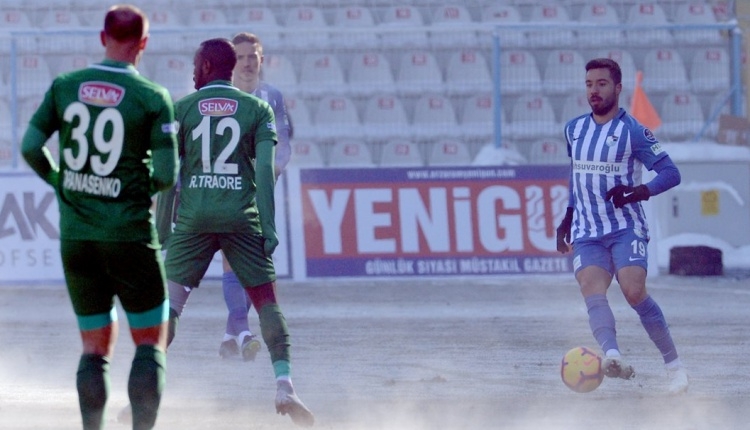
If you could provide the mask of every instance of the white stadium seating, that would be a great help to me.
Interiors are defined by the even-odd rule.
[[[628,110],[637,71],[643,72],[643,87],[665,122],[656,135],[666,141],[679,142],[692,139],[711,118],[708,137],[716,136],[716,116],[710,116],[731,89],[731,48],[726,31],[647,29],[621,31],[610,28],[618,25],[661,26],[673,24],[702,25],[730,22],[735,18],[727,2],[708,0],[554,0],[468,1],[446,0],[281,0],[254,2],[235,0],[189,0],[177,3],[173,0],[155,0],[139,3],[150,17],[150,40],[139,69],[146,76],[166,86],[175,100],[193,91],[192,59],[199,42],[212,37],[231,37],[241,30],[256,33],[264,43],[263,79],[283,91],[299,145],[299,166],[396,165],[400,159],[387,154],[389,140],[417,144],[424,165],[446,165],[458,160],[467,164],[480,145],[495,139],[495,103],[499,100],[501,140],[509,145],[515,141],[531,163],[561,163],[548,149],[562,135],[562,124],[576,115],[591,111],[585,96],[585,63],[596,56],[616,59],[623,71],[621,106]],[[105,11],[99,0],[51,0],[45,4],[16,0],[0,1],[0,101],[24,121],[56,75],[101,60],[104,52],[98,36]],[[486,153],[488,157],[512,164],[521,162],[507,147],[502,154]],[[500,54],[497,60],[493,57],[493,33],[498,35]],[[499,75],[500,98],[493,94],[495,75]],[[4,126],[0,140],[8,140],[10,126]],[[544,26],[523,32],[518,25]],[[730,113],[726,104],[720,113]]]

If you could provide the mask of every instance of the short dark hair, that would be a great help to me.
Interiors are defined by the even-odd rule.
[[[248,32],[241,32],[237,34],[231,39],[232,43],[236,45],[240,43],[246,43],[257,44],[262,47],[262,43],[260,38],[256,34]]]
[[[615,61],[609,58],[596,58],[591,60],[587,63],[585,68],[587,72],[592,69],[608,69],[613,80],[614,84],[620,84],[622,80],[622,73],[619,64]]]
[[[137,7],[130,5],[117,5],[110,8],[105,16],[104,25],[104,33],[113,39],[120,42],[135,41],[139,41],[147,34],[149,22],[147,16]]]
[[[208,61],[215,70],[217,75],[222,79],[226,79],[231,80],[232,73],[237,61],[236,51],[232,42],[225,38],[215,38],[203,41],[200,45],[199,54],[201,58]]]

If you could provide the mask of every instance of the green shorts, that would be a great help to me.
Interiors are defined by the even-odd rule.
[[[79,317],[79,325],[88,317],[96,318],[97,322],[81,329],[97,328],[106,325],[102,318],[113,313],[115,296],[117,296],[130,321],[131,314],[144,314],[150,321],[139,321],[138,326],[151,326],[161,322],[161,316],[151,317],[155,310],[164,305],[167,300],[166,278],[162,259],[158,247],[146,242],[110,242],[61,240],[61,256],[65,277],[75,314]]]
[[[265,255],[263,245],[264,239],[260,235],[248,233],[194,233],[175,231],[171,235],[165,263],[167,279],[178,284],[194,288],[198,287],[216,252],[222,250],[228,262],[237,276],[243,287],[251,287],[275,281],[276,277],[272,258]]]

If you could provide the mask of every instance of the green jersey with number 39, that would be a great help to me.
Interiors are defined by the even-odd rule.
[[[241,91],[227,81],[212,81],[196,92],[184,97],[175,104],[175,115],[178,122],[178,150],[180,158],[180,199],[175,230],[204,233],[251,232],[261,234],[261,229],[257,204],[255,199],[256,191],[254,161],[256,157],[256,145],[263,141],[277,142],[273,111],[269,104],[261,99]]]
[[[29,124],[48,136],[59,131],[59,180],[55,185],[60,209],[60,233],[62,239],[105,241],[155,241],[155,233],[150,209],[154,192],[152,157],[154,151],[175,151],[176,143],[173,105],[165,88],[142,77],[131,64],[107,60],[87,68],[60,75],[55,79]]]

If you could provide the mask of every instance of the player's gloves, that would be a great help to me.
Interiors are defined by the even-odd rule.
[[[607,200],[612,200],[616,208],[621,208],[626,204],[649,200],[651,193],[646,185],[641,185],[634,187],[623,185],[617,185],[608,191],[605,198]]]
[[[271,257],[272,255],[279,243],[278,238],[274,235],[272,238],[264,237],[264,243],[263,241],[264,248],[264,252],[267,257]]]
[[[557,250],[562,253],[565,253],[569,251],[568,245],[571,240],[571,230],[573,215],[573,208],[568,207],[565,215],[559,226],[557,228]]]

